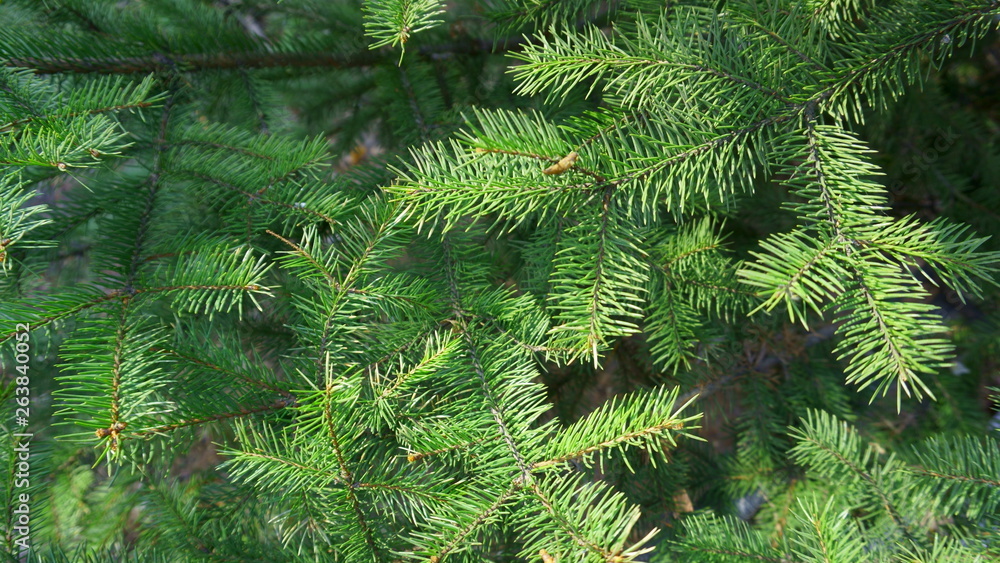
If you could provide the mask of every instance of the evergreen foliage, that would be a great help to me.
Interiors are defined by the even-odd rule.
[[[755,0],[662,2],[363,0],[11,0],[0,7],[0,336],[4,545],[9,561],[595,561],[987,561],[1000,559],[1000,439],[989,422],[997,384],[1000,138],[996,109],[999,3],[995,0]]]

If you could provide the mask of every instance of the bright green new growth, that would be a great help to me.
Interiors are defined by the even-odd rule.
[[[990,370],[999,253],[991,239],[990,194],[1000,173],[992,118],[953,112],[972,145],[992,138],[969,188],[960,146],[943,148],[935,167],[952,196],[981,220],[972,227],[941,212],[903,212],[882,180],[891,169],[892,141],[905,134],[887,123],[941,92],[937,71],[995,37],[1000,5],[993,0],[635,2],[505,0],[483,3],[391,0],[327,1],[19,0],[0,5],[0,133],[0,328],[5,436],[0,497],[9,508],[28,490],[32,497],[32,548],[20,543],[11,510],[1,526],[12,560],[43,561],[588,561],[988,561],[1000,554],[1000,447],[986,429],[980,386],[961,369]],[[943,317],[937,287],[947,287],[961,304],[984,303],[983,325]],[[18,416],[33,430],[30,486],[16,485]],[[23,394],[31,394],[30,415],[17,414]],[[762,502],[749,516],[733,506]]]
[[[388,45],[393,47],[400,46],[400,62],[405,52],[406,44],[412,34],[428,29],[443,21],[436,17],[444,12],[443,5],[437,0],[366,0],[365,5],[365,27],[366,35],[376,40],[368,48],[375,49]]]

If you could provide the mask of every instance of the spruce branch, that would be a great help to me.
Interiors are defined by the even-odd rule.
[[[102,295],[88,298],[81,301],[82,294],[71,293],[42,301],[42,305],[48,305],[57,307],[60,303],[69,307],[58,307],[61,309],[45,315],[39,316],[37,310],[25,306],[12,310],[12,312],[20,313],[17,318],[29,320],[30,326],[37,328],[42,328],[49,324],[74,315],[112,300],[120,300],[124,294],[121,290],[113,290]],[[19,332],[15,329],[9,329],[0,336],[0,343],[13,338]],[[69,300],[68,304],[65,300]]]
[[[140,215],[131,258],[125,277],[124,290],[131,291],[142,262],[141,255],[145,245],[153,209],[160,186],[161,179],[163,158],[162,154],[164,150],[162,145],[166,138],[168,125],[172,108],[176,101],[176,92],[167,98],[160,119],[159,128],[154,145],[154,152],[150,174],[147,180],[147,190],[145,196],[145,205]]]
[[[243,408],[230,412],[222,412],[199,418],[178,420],[167,424],[132,431],[126,436],[121,437],[120,440],[139,439],[144,439],[154,436],[160,436],[184,428],[199,426],[214,422],[244,418],[263,413],[280,410],[290,406],[286,400],[279,400],[260,406]]]
[[[947,437],[942,436],[929,438],[911,447],[910,452],[915,462],[910,470],[917,476],[920,487],[939,503],[939,510],[946,514],[964,514],[974,522],[995,513],[1000,503],[1000,471],[1000,449],[995,439],[988,437],[963,436]]]
[[[888,96],[881,95],[870,98],[882,101],[897,96],[905,81],[920,77],[916,56],[922,54],[928,55],[933,64],[938,64],[958,46],[981,37],[989,30],[995,27],[994,20],[1000,6],[995,0],[979,0],[944,6],[933,2],[918,2],[918,8],[925,11],[924,18],[926,22],[915,30],[903,29],[893,23],[881,29],[875,21],[870,32],[860,34],[857,59],[845,63],[845,71],[840,72],[835,83],[828,88],[822,109],[845,115],[852,111],[855,117],[860,116],[860,106],[856,100],[850,100],[845,94],[852,89],[879,94],[887,92]],[[901,32],[905,33],[904,37],[894,37],[894,45],[883,52],[869,53],[864,47],[868,40]],[[890,20],[895,14],[894,9],[884,13]],[[887,76],[893,79],[888,83],[880,82]]]
[[[179,535],[189,551],[205,555],[211,554],[212,541],[202,536],[198,521],[198,513],[196,499],[190,496],[183,495],[181,490],[172,486],[167,486],[162,482],[149,482],[146,488],[145,496],[150,500],[151,509],[157,517],[170,521],[178,525],[183,532]],[[223,561],[233,559],[222,556]]]
[[[33,122],[42,121],[48,121],[70,119],[86,115],[94,115],[139,109],[149,108],[155,105],[156,101],[137,101],[137,102],[121,104],[105,107],[90,109],[83,112],[73,112],[50,115],[44,115],[28,117],[13,120],[0,127],[0,133],[6,133],[17,129],[22,126]]]
[[[524,487],[524,483],[519,476],[511,485],[498,495],[486,506],[477,507],[472,517],[463,523],[445,522],[439,522],[442,527],[451,532],[448,536],[442,537],[438,547],[427,559],[432,563],[440,563],[466,541],[469,536],[498,516],[498,512]]]
[[[465,346],[466,351],[472,364],[472,368],[478,380],[491,415],[510,454],[516,463],[520,474],[520,479],[526,484],[530,484],[532,480],[530,465],[517,445],[505,419],[506,415],[487,379],[478,348],[470,333],[463,308],[463,301],[455,271],[457,266],[450,252],[451,243],[446,237],[442,242],[445,260],[446,273],[453,317]]]
[[[281,387],[276,386],[260,378],[255,377],[242,371],[219,365],[178,351],[173,349],[155,347],[150,349],[151,352],[162,354],[175,358],[194,365],[212,370],[233,378],[241,380],[250,385],[264,389],[283,396],[285,400],[290,401],[290,404],[295,402],[295,395],[290,391]]]
[[[385,46],[400,47],[400,63],[405,54],[406,44],[413,34],[432,28],[444,20],[436,19],[445,12],[443,4],[438,0],[365,0],[365,27],[366,35],[376,40],[368,48],[375,49]]]
[[[547,492],[537,480],[528,484],[537,499],[538,499],[560,531],[566,534],[583,552],[597,557],[607,563],[617,563],[629,561],[650,550],[640,550],[634,545],[628,554],[624,554],[621,549],[615,549],[621,542],[626,538],[613,538],[612,543],[607,541],[617,530],[605,534],[603,539],[614,547],[606,548],[589,537],[597,527],[594,522],[584,518],[579,518],[578,507],[596,504],[600,506],[601,500],[598,486],[593,485],[582,490],[572,480],[569,488],[574,491],[574,495],[585,498],[575,498],[570,502],[566,502],[565,490],[556,489]],[[654,530],[639,542],[639,546],[649,540],[656,531]]]
[[[711,514],[697,514],[684,520],[685,532],[683,539],[674,541],[674,555],[681,561],[715,561],[723,562],[744,561],[761,561],[771,563],[806,563],[795,559],[780,549],[780,545],[773,545],[765,537],[745,523],[732,517],[719,518]]]
[[[466,451],[478,445],[488,441],[502,440],[502,436],[496,436],[491,438],[487,438],[456,444],[435,450],[426,452],[415,452],[407,455],[407,461],[414,463],[429,457],[437,456],[443,454],[451,452]]]
[[[41,74],[80,73],[125,74],[144,74],[168,71],[201,71],[272,68],[325,68],[342,69],[372,66],[382,58],[377,55],[359,54],[349,58],[327,53],[263,53],[202,53],[180,54],[154,53],[142,56],[66,58],[50,58],[24,57],[8,59],[8,66],[29,68]]]
[[[900,500],[896,496],[894,478],[906,473],[905,469],[892,457],[882,464],[877,462],[871,448],[863,448],[860,436],[855,429],[826,412],[810,410],[802,422],[802,428],[792,429],[791,434],[798,441],[791,454],[800,461],[807,463],[818,473],[837,479],[858,480],[866,485],[865,494],[874,495],[878,500],[878,506],[883,509],[894,525],[914,548],[923,549],[923,543],[913,532],[912,523],[903,517],[898,506]]]
[[[318,218],[330,224],[337,224],[335,219],[321,212],[291,203],[276,201],[261,196],[256,192],[250,192],[235,185],[199,172],[181,169],[171,171],[178,174],[185,174],[190,176],[216,185],[244,196],[249,204],[254,204],[259,203],[265,205],[281,207],[292,211],[299,214],[307,215]]]
[[[383,560],[381,550],[376,543],[375,534],[368,522],[361,502],[356,492],[357,484],[338,435],[340,431],[332,415],[332,403],[335,399],[329,379],[329,374],[332,368],[329,363],[329,353],[326,353],[326,361],[323,366],[327,379],[326,390],[322,393],[323,415],[323,425],[329,445],[336,459],[339,477],[346,486],[345,491],[355,519],[363,535],[365,543],[376,561]]]
[[[693,396],[677,407],[678,388],[668,391],[662,387],[655,390],[616,397],[571,426],[562,431],[549,443],[543,455],[546,459],[533,463],[532,468],[536,470],[547,469],[573,461],[581,461],[588,466],[596,456],[602,463],[612,451],[620,450],[624,446],[642,446],[650,452],[652,459],[665,455],[665,451],[659,444],[661,440],[672,446],[680,436],[692,437],[689,431],[698,427],[691,425],[700,418],[700,414],[684,417],[679,416],[698,396]]]
[[[574,349],[573,357],[588,357],[596,366],[599,350],[607,347],[609,338],[638,332],[636,321],[640,318],[647,277],[648,265],[640,260],[644,253],[631,242],[621,230],[621,216],[617,211],[613,188],[609,186],[604,189],[601,208],[596,216],[585,216],[580,224],[569,230],[563,247],[558,250],[550,278],[551,290],[548,296],[549,307],[553,312],[556,325],[550,330],[553,347]]]
[[[377,66],[385,63],[387,59],[383,52],[360,52],[343,55],[325,52],[262,52],[201,53],[180,53],[158,52],[135,56],[81,57],[50,57],[8,56],[5,60],[5,66],[30,69],[39,74],[77,73],[82,74],[147,74],[161,72],[204,72],[224,70],[284,68],[301,69],[313,68],[342,70]],[[417,56],[428,60],[466,55],[514,52],[522,48],[524,42],[519,36],[495,41],[469,39],[448,43],[423,45],[414,50]]]

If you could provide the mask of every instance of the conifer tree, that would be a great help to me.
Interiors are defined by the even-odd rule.
[[[1000,2],[993,0],[492,1],[386,0],[11,0],[0,4],[0,312],[4,549],[10,561],[368,561],[796,561],[987,561],[1000,559],[1000,452],[986,388],[997,380],[999,231],[1000,119],[995,110]]]

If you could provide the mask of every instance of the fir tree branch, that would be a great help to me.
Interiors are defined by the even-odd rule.
[[[173,106],[176,100],[177,93],[173,92],[166,100],[161,117],[159,129],[154,145],[153,159],[150,176],[147,181],[148,185],[146,196],[145,207],[141,213],[131,260],[125,278],[124,289],[130,293],[142,261],[141,254],[146,243],[146,237],[150,224],[153,207],[160,187],[162,168],[162,154],[164,150],[163,144],[166,138],[168,123]]]
[[[96,115],[104,113],[110,113],[134,109],[141,109],[155,106],[156,101],[140,101],[134,103],[117,105],[92,109],[81,112],[59,113],[47,115],[35,115],[14,120],[0,126],[0,133],[4,133],[15,129],[20,126],[33,122],[64,119],[70,119],[85,115]]]
[[[141,294],[176,291],[181,290],[209,290],[230,291],[234,290],[257,291],[265,289],[258,285],[253,284],[249,285],[194,285],[153,287],[145,288],[141,287],[128,289],[120,289],[112,290],[103,295],[76,305],[71,308],[54,315],[45,316],[31,321],[32,329],[40,328],[52,323],[75,315],[109,301],[128,298]],[[0,335],[0,343],[1,343],[15,336],[18,331],[14,331]]]
[[[595,456],[599,457],[602,468],[605,459],[613,451],[623,449],[627,446],[644,447],[656,463],[654,453],[665,453],[664,443],[676,445],[676,436],[692,436],[684,430],[698,427],[687,425],[701,418],[701,413],[686,417],[679,416],[694,400],[678,406],[676,402],[678,388],[667,391],[663,386],[650,391],[638,391],[613,398],[571,425],[555,434],[550,438],[540,456],[542,460],[532,465],[533,470],[541,470],[557,466],[573,460],[581,460],[583,464],[589,466]],[[625,465],[632,469],[626,458]]]
[[[791,100],[780,93],[757,82],[727,72],[702,65],[690,64],[682,64],[675,67],[703,73],[722,78],[737,86],[748,87],[776,100],[786,104],[792,104]],[[657,61],[653,64],[668,64],[668,61]]]
[[[173,53],[159,52],[136,56],[108,57],[41,57],[23,56],[7,58],[4,63],[8,67],[30,68],[41,74],[72,73],[133,74],[180,70],[187,72],[245,69],[294,68],[345,69],[369,67],[394,62],[395,58],[386,53],[365,51],[346,56],[323,52],[240,52],[218,53]],[[420,56],[429,59],[460,55],[491,54],[519,51],[524,43],[523,39],[511,37],[496,42],[471,39],[456,42],[422,46],[414,51]]]
[[[661,268],[665,273],[671,274],[671,267],[681,260],[700,253],[709,252],[720,248],[720,244],[714,241],[690,249],[684,252],[671,257]]]
[[[793,119],[805,109],[804,105],[795,105],[791,111],[764,118],[744,127],[717,136],[707,141],[676,154],[671,155],[664,159],[615,179],[609,181],[610,185],[616,187],[628,184],[635,181],[640,181],[668,167],[681,164],[692,158],[716,149],[725,148],[727,144],[736,142],[770,126],[785,122]]]
[[[895,504],[881,485],[869,472],[846,457],[839,451],[830,447],[825,443],[805,433],[800,433],[798,439],[808,443],[835,459],[857,476],[867,483],[882,502],[882,506],[892,521],[912,544],[919,547],[921,545],[911,531],[909,525],[904,521]]]
[[[849,70],[839,82],[827,89],[833,95],[839,94],[885,68],[897,60],[936,43],[940,44],[941,38],[974,24],[993,17],[1000,8],[1000,3],[995,0],[987,0],[979,7],[961,14],[932,28],[920,31],[909,37],[906,41],[894,45],[878,56],[866,61],[862,64]]]
[[[513,156],[524,157],[551,163],[557,165],[564,156],[553,157],[537,154],[520,151],[507,150],[503,149],[487,147],[476,147],[476,153],[488,153],[505,154]],[[592,177],[597,183],[603,183],[607,181],[606,179],[596,172],[578,164],[574,164],[571,169]]]
[[[607,449],[611,449],[639,438],[657,436],[668,430],[679,430],[684,428],[684,423],[679,421],[670,421],[670,422],[649,427],[623,434],[613,439],[585,447],[573,452],[552,459],[536,462],[531,465],[532,470],[539,470],[582,458],[590,454]],[[693,395],[690,400],[694,400],[698,395]]]
[[[292,248],[295,253],[303,257],[319,271],[320,271],[332,289],[338,292],[355,293],[365,293],[361,291],[350,287],[343,288],[331,271],[317,259],[299,245],[268,229],[266,232]]]
[[[33,329],[41,328],[51,323],[74,315],[80,312],[94,307],[108,301],[120,299],[124,293],[120,290],[113,290],[102,296],[93,299],[84,303],[79,304],[67,310],[54,315],[43,317],[32,321],[31,325]],[[19,332],[15,330],[0,336],[0,343],[1,343],[15,336]]]
[[[17,91],[11,86],[10,79],[6,74],[0,75],[0,91],[6,94],[9,99],[25,113],[35,118],[39,117],[44,114],[41,109],[34,100],[27,99],[21,92]]]
[[[161,116],[150,176],[147,180],[148,187],[144,207],[136,230],[131,259],[125,272],[124,285],[121,291],[121,309],[118,316],[113,348],[110,388],[110,417],[109,445],[111,453],[116,453],[119,448],[120,433],[126,423],[120,420],[120,410],[123,356],[128,327],[128,308],[135,293],[133,285],[142,262],[141,254],[146,242],[146,238],[156,197],[159,190],[162,158],[162,143],[165,138],[169,118],[176,94],[168,97]]]
[[[819,299],[827,294],[842,291],[840,279],[824,270],[821,266],[826,265],[837,273],[838,264],[833,262],[839,255],[840,246],[833,239],[808,240],[808,234],[794,231],[784,236],[779,235],[761,244],[772,255],[786,255],[780,272],[769,264],[747,263],[748,269],[741,270],[742,281],[749,285],[765,288],[761,296],[768,298],[750,313],[751,315],[761,310],[771,310],[783,300],[788,308],[790,320],[798,320],[805,325],[806,307],[820,314]],[[827,284],[825,287],[816,281],[813,277]],[[751,253],[761,259],[766,256],[755,253]],[[796,307],[797,301],[805,305]],[[818,248],[810,245],[820,243]]]
[[[839,243],[842,253],[849,259],[854,255],[856,240],[846,233],[839,207],[843,204],[835,201],[835,196],[828,184],[820,152],[819,143],[815,126],[815,119],[807,121],[805,132],[808,145],[808,159],[826,216],[827,224],[832,228],[834,239]],[[910,393],[908,382],[911,378],[932,398],[933,394],[911,370],[908,359],[902,352],[898,343],[896,331],[890,329],[882,310],[882,306],[867,283],[862,272],[858,271],[852,276],[863,294],[871,315],[876,322],[881,339],[887,346],[897,383],[909,397]],[[897,403],[900,398],[897,394]]]
[[[159,426],[131,432],[121,437],[122,440],[145,438],[170,432],[184,428],[220,421],[247,417],[264,412],[281,410],[294,403],[290,400],[279,399],[269,404],[251,408],[244,408],[228,412],[217,413],[207,416],[190,419],[186,419]]]
[[[450,446],[427,452],[418,452],[407,454],[407,461],[413,463],[421,460],[425,458],[434,456],[450,452],[457,451],[467,450],[477,445],[502,439],[502,436],[493,436]]]
[[[446,235],[442,243],[445,257],[445,269],[451,301],[452,311],[457,326],[465,345],[491,414],[509,451],[513,457],[520,471],[523,482],[530,483],[532,479],[530,466],[518,447],[507,425],[502,406],[497,399],[486,378],[485,371],[479,359],[478,347],[471,336],[462,304],[462,297],[459,290],[456,269],[456,265],[452,256],[451,243]]]
[[[988,479],[980,477],[972,477],[965,475],[944,473],[930,470],[917,466],[913,466],[910,470],[914,473],[938,479],[981,484],[1000,489],[1000,479]]]
[[[270,132],[266,116],[260,99],[248,73],[245,68],[240,68],[239,74],[245,86],[253,109],[258,121],[258,128],[261,133],[266,135]]]
[[[373,232],[362,250],[354,260],[344,279],[346,285],[353,285],[360,277],[362,268],[367,265],[379,246],[390,236],[390,229],[400,220],[400,202],[394,202],[391,208],[385,211],[383,220],[377,222]],[[406,301],[412,304],[414,301],[408,297],[400,295],[389,295],[393,297]]]
[[[832,228],[836,241],[841,244],[843,252],[849,257],[854,253],[853,244],[854,240],[845,235],[842,223],[841,214],[834,202],[835,197],[827,181],[820,154],[819,143],[817,136],[815,117],[811,117],[807,122],[806,127],[807,150],[809,167],[812,169],[822,204],[824,208],[827,222]],[[810,108],[807,112],[812,115],[814,109]]]
[[[261,291],[264,287],[254,284],[247,285],[196,285],[168,286],[145,288],[134,288],[131,294],[136,295],[146,293],[171,292],[181,290],[206,290],[229,291],[235,290],[250,291]]]
[[[774,31],[763,26],[757,18],[748,18],[751,25],[755,26],[765,33],[770,38],[783,47],[797,56],[801,60],[806,63],[821,74],[828,74],[830,69],[818,62],[807,54],[791,45],[787,40]]]
[[[110,389],[110,428],[114,429],[110,433],[110,448],[112,452],[117,452],[119,445],[119,428],[122,423],[119,418],[120,412],[123,352],[127,331],[127,325],[128,305],[130,300],[127,296],[122,298],[120,311],[117,321],[117,328],[115,334],[114,349],[112,359]]]
[[[238,193],[246,197],[249,204],[259,203],[267,205],[272,205],[292,210],[297,213],[302,213],[314,216],[332,225],[338,224],[335,219],[319,212],[308,208],[260,197],[259,193],[251,193],[237,186],[202,173],[191,170],[176,170],[174,172],[191,176],[219,186]]]
[[[413,338],[374,361],[368,364],[365,368],[366,374],[369,378],[373,377],[373,373],[378,367],[405,351],[412,349],[412,347],[420,342],[424,341],[433,334],[436,329],[432,327]]]
[[[445,557],[462,544],[468,536],[474,532],[504,505],[512,496],[523,488],[523,475],[515,479],[512,485],[491,504],[477,514],[463,527],[456,531],[452,538],[438,551],[428,559],[430,563],[441,563]]]
[[[587,78],[596,82],[610,75],[606,89],[624,95],[623,106],[646,106],[647,92],[657,82],[704,82],[703,75],[721,78],[731,88],[748,88],[786,104],[792,101],[777,91],[762,84],[751,76],[742,76],[712,65],[719,57],[701,52],[690,53],[698,48],[681,48],[673,37],[695,35],[697,27],[659,27],[652,29],[639,14],[635,36],[624,39],[624,50],[597,28],[591,27],[582,33],[573,34],[565,38],[536,37],[537,42],[527,45],[524,52],[513,56],[525,63],[514,68],[513,72],[520,81],[519,93],[533,95],[545,89],[550,89],[550,98],[567,92]],[[719,19],[713,18],[699,23],[707,34],[723,33]],[[706,48],[702,40],[694,39],[690,42]],[[659,22],[662,26],[669,19],[663,14]]]
[[[500,325],[495,318],[488,317],[481,318],[492,328],[509,339],[519,347],[533,353],[548,353],[552,352],[559,353],[568,353],[574,350],[571,348],[566,348],[542,346],[534,345],[526,343],[517,338],[513,333]]]
[[[244,148],[217,142],[193,139],[185,139],[166,143],[163,145],[167,148],[172,148],[186,146],[199,146],[232,151],[233,152],[266,160],[273,161],[275,157],[256,152]]]
[[[598,360],[597,345],[597,339],[601,329],[597,324],[597,311],[601,304],[600,295],[601,285],[604,281],[603,270],[607,249],[608,223],[610,216],[611,197],[613,192],[613,187],[609,185],[604,190],[600,223],[598,234],[598,250],[596,258],[594,283],[587,311],[590,325],[589,336],[593,361],[596,366]]]
[[[279,456],[273,456],[261,451],[244,451],[240,454],[255,458],[262,459],[274,462],[278,464],[294,468],[311,474],[325,477],[334,483],[339,483],[343,484],[343,474],[320,467],[304,465]]]
[[[665,297],[662,301],[665,306],[661,308],[662,315],[653,314],[648,317],[646,328],[650,340],[654,342],[651,352],[657,357],[657,361],[667,365],[673,364],[675,373],[680,368],[682,363],[686,368],[690,368],[690,361],[694,355],[690,351],[694,343],[694,334],[691,328],[691,324],[679,318],[678,311],[679,304],[673,289],[673,283],[667,279],[665,291],[661,292]],[[663,327],[667,330],[660,330],[659,321],[663,318]]]
[[[219,559],[232,561],[233,559],[226,557],[219,557],[214,554],[209,542],[202,538],[197,528],[191,523],[186,515],[179,511],[173,496],[169,494],[158,484],[148,480],[149,482],[147,486],[149,490],[160,498],[160,506],[166,506],[171,516],[173,516],[174,520],[181,525],[184,531],[181,535],[184,539],[185,543],[196,551],[205,554],[213,554],[212,559]]]
[[[425,142],[430,139],[430,131],[417,100],[417,98],[405,69],[399,65],[397,68],[406,98],[418,130],[420,139]]]
[[[910,361],[904,353],[897,331],[891,329],[886,319],[883,303],[875,297],[874,293],[862,275],[858,274],[854,279],[862,293],[867,304],[872,318],[876,321],[877,331],[888,349],[892,370],[896,376],[897,385],[910,397],[910,379],[917,387],[914,391],[919,394],[921,388],[933,400],[934,394],[913,371],[910,366]],[[897,394],[897,411],[900,407],[901,396]]]
[[[258,191],[254,193],[254,200],[255,200],[266,192],[276,184],[283,183],[302,171],[300,168],[295,168],[277,177],[269,178]]]
[[[332,272],[313,256],[300,246],[268,229],[266,232],[277,238],[293,249],[295,253],[304,258],[319,271],[323,274],[332,289],[338,292],[388,299],[398,299],[416,305],[423,305],[413,300],[410,296],[393,293],[374,293],[370,291],[351,287],[357,276],[360,266],[375,248],[379,235],[384,234],[384,228],[388,226],[388,222],[380,226],[382,230],[368,245],[360,258],[356,260],[348,274],[344,276],[344,282],[338,282]]]
[[[646,113],[643,109],[633,112],[628,112],[618,116],[611,123],[589,137],[583,140],[580,144],[578,150],[590,145],[595,141],[600,139],[610,133],[623,127],[633,120],[642,120],[646,118]]]
[[[381,561],[382,557],[374,536],[374,531],[368,523],[355,489],[355,478],[348,464],[335,427],[335,421],[332,414],[333,404],[336,399],[335,393],[327,381],[323,395],[323,425],[338,467],[340,478],[345,485],[345,493],[350,504],[355,518],[373,557],[376,561]],[[329,354],[324,354],[323,368],[325,374],[329,368]]]
[[[552,500],[542,491],[537,482],[531,481],[529,486],[534,494],[545,508],[557,525],[567,533],[573,540],[576,544],[590,552],[596,554],[604,561],[608,563],[614,563],[622,560],[617,553],[609,551],[587,539],[584,534],[574,522],[568,517],[559,511]]]
[[[274,386],[269,383],[237,371],[232,370],[195,357],[183,354],[177,351],[158,347],[153,347],[150,351],[181,359],[192,364],[198,365],[242,380],[256,387],[277,393],[294,402],[297,399],[291,391]]]
[[[411,377],[420,370],[446,356],[451,352],[447,346],[443,346],[433,354],[427,357],[423,358],[406,372],[397,375],[391,385],[387,386],[377,395],[377,399],[383,400],[393,394],[397,389]]]
[[[196,53],[184,54],[156,53],[140,56],[61,58],[15,57],[7,59],[6,66],[30,68],[41,74],[72,73],[135,74],[180,70],[191,71],[278,68],[325,68],[342,69],[372,66],[382,61],[383,57],[376,54],[360,53],[347,57],[326,53],[257,53],[240,52],[236,53]]]

